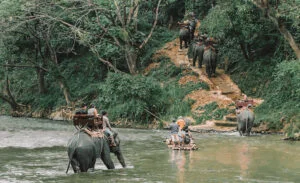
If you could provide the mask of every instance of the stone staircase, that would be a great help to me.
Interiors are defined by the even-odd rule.
[[[215,125],[218,126],[231,127],[235,127],[237,126],[236,115],[232,114],[228,114],[230,115],[224,116],[224,119],[222,120],[214,120]]]

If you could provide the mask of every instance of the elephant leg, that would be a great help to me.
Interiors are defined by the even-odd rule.
[[[206,63],[206,72],[209,78],[210,76],[211,78],[211,70],[209,62],[207,65]]]
[[[188,41],[186,40],[184,41],[185,47],[186,48],[188,48]]]
[[[80,169],[80,172],[87,172],[90,167],[91,167],[88,160],[83,158],[80,158],[79,161],[80,167],[79,165]],[[95,164],[95,161],[94,162]]]
[[[250,129],[247,129],[247,136],[250,136]]]
[[[243,136],[243,132],[239,130],[240,137],[241,136]]]
[[[198,64],[198,68],[202,68],[202,61],[199,57]]]
[[[195,66],[197,57],[197,54],[195,53],[193,53],[193,66]]]
[[[115,167],[110,155],[110,149],[108,143],[104,143],[102,152],[101,153],[101,158],[103,162],[108,169],[114,169]]]
[[[81,171],[79,163],[75,158],[72,158],[70,163],[71,163],[72,168],[75,174],[76,173],[80,173]]]
[[[212,62],[212,74],[216,75],[216,64],[214,59]]]
[[[203,59],[201,55],[201,54],[202,53],[198,54],[198,68],[202,68],[202,59]]]
[[[182,49],[182,44],[183,40],[184,39],[180,38],[180,49]]]

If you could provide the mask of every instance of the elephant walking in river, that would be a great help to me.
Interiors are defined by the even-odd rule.
[[[110,152],[116,153],[115,154],[124,168],[126,165],[123,156],[120,149],[120,141],[116,134],[115,136],[114,134],[116,147],[112,147],[110,148],[108,140],[105,136],[101,137],[92,137],[86,133],[82,130],[77,131],[68,142],[68,149],[69,163],[72,167],[75,173],[82,172],[87,172],[89,168],[94,168],[96,160],[99,156],[103,162],[108,169],[114,169],[115,167],[113,162],[110,156]]]
[[[255,117],[253,112],[248,109],[243,109],[237,116],[237,129],[239,132],[241,137],[242,136],[245,134],[249,136],[252,128],[253,126],[254,121]]]

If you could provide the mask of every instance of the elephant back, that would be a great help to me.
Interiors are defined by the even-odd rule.
[[[193,20],[189,21],[190,23],[190,27],[193,29],[195,29],[197,22],[194,18]]]
[[[184,37],[190,36],[189,35],[189,30],[186,28],[181,28],[179,34],[179,36],[183,38]]]
[[[204,45],[201,45],[195,44],[194,48],[194,52],[198,55],[202,55],[204,52]]]
[[[68,147],[68,153],[74,153],[74,152],[77,148],[81,148],[90,146],[94,148],[94,143],[92,139],[89,135],[84,132],[80,130],[78,130],[69,140],[67,145]]]
[[[207,64],[211,63],[211,56],[212,52],[211,54],[211,49],[206,49],[205,51],[204,49],[203,58],[205,63]]]
[[[252,125],[254,121],[255,117],[253,112],[247,109],[243,110],[239,113],[241,114],[238,114],[237,119],[238,123],[242,123],[247,122]]]

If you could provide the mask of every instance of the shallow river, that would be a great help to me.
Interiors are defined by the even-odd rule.
[[[0,183],[13,182],[95,182],[114,182],[171,183],[175,182],[182,183],[214,183],[219,182],[223,183],[242,182],[269,183],[295,183],[300,182],[300,142],[288,142],[280,140],[283,136],[275,135],[269,135],[245,137],[239,137],[238,133],[224,134],[193,134],[199,150],[190,152],[180,151],[173,151],[167,148],[163,141],[168,132],[161,130],[116,129],[119,133],[122,140],[122,150],[128,167],[123,169],[115,156],[111,154],[116,166],[116,170],[107,170],[99,158],[96,163],[95,171],[86,173],[74,174],[71,167],[67,175],[66,172],[68,161],[66,146],[68,140],[76,130],[70,122],[64,122],[27,118],[13,118],[5,116],[0,116]]]

